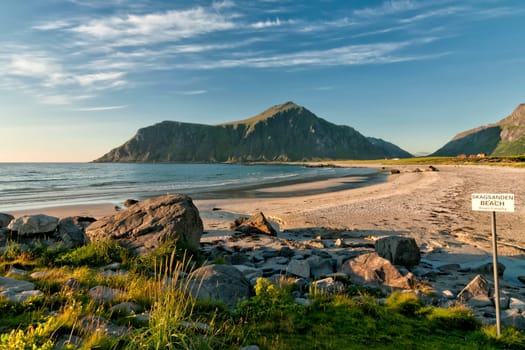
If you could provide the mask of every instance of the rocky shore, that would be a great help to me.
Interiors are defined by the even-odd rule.
[[[503,323],[525,331],[525,292],[524,227],[520,221],[525,209],[519,205],[520,198],[525,198],[524,169],[445,166],[430,172],[405,165],[385,183],[356,189],[294,198],[193,201],[185,195],[163,196],[137,203],[128,202],[129,208],[98,219],[87,217],[54,217],[43,214],[14,217],[8,214],[0,214],[0,254],[4,253],[10,240],[15,239],[29,250],[41,244],[74,247],[110,237],[138,254],[153,251],[165,240],[182,239],[202,253],[208,263],[192,273],[203,282],[194,292],[196,296],[218,300],[230,305],[253,294],[253,287],[260,276],[278,284],[284,277],[296,285],[294,293],[297,303],[307,304],[311,292],[337,293],[351,286],[362,286],[376,289],[386,295],[395,290],[417,294],[426,304],[443,307],[462,305],[470,307],[483,324],[495,323],[495,311],[488,214],[470,211],[470,192],[514,193],[518,200],[515,214],[502,214],[498,224],[500,228],[500,301]],[[31,279],[37,280],[43,276],[36,272],[20,270],[13,267],[0,280],[0,294],[13,302],[22,302],[41,293],[30,281],[20,281],[13,277],[30,274]],[[121,292],[100,285],[88,292],[91,297],[109,300]],[[103,269],[109,274],[126,274],[119,264],[110,264]]]

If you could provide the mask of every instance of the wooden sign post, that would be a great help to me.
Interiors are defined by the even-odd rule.
[[[497,244],[496,221],[496,212],[514,212],[514,194],[498,194],[476,193],[472,195],[472,211],[487,211],[492,212],[492,239],[494,286],[494,301],[496,309],[496,316],[497,336],[501,336],[501,320],[500,303],[499,288],[498,265]]]

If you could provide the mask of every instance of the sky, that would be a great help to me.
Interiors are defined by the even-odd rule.
[[[0,5],[0,162],[86,162],[97,158],[131,138],[138,129],[166,120],[207,124],[217,124],[251,117],[276,104],[293,101],[332,123],[351,126],[366,136],[381,137],[413,153],[435,151],[461,131],[498,121],[511,113],[518,104],[525,102],[525,2],[521,0],[424,0],[396,0],[376,1],[354,0],[217,0],[213,1],[159,0],[1,0]]]

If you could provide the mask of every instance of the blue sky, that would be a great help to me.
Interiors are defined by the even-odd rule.
[[[292,100],[332,123],[352,126],[365,135],[386,139],[411,152],[433,152],[462,130],[497,121],[506,116],[520,103],[524,102],[525,72],[525,5],[524,1],[468,0],[461,1],[433,0],[420,1],[402,0],[376,1],[338,0],[297,1],[285,0],[157,1],[101,0],[2,0],[0,6],[0,161],[91,161],[131,138],[138,128],[166,120],[214,124],[251,117],[271,106]]]

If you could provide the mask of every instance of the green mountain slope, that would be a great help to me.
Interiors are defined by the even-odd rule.
[[[483,126],[463,132],[457,135],[449,142],[431,155],[435,156],[455,156],[461,154],[475,154],[482,153],[493,156],[508,156],[525,154],[525,104],[520,104],[509,116],[494,124]]]
[[[375,159],[387,157],[406,157],[408,153],[398,148],[399,153],[390,146],[386,152],[383,145],[376,145],[354,129],[348,126],[339,126],[328,122],[316,116],[308,110],[291,102],[274,106],[253,118],[214,126],[167,121],[140,129],[135,136],[123,145],[112,150],[100,158],[95,162],[228,162],[251,161],[297,161],[334,159]]]

